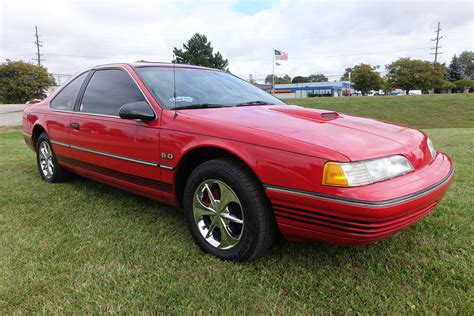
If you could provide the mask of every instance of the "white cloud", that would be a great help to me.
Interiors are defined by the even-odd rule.
[[[276,69],[280,73],[293,75],[320,72],[338,77],[345,68],[360,62],[382,65],[402,56],[432,60],[429,49],[437,22],[441,21],[443,32],[441,62],[448,62],[454,53],[473,49],[473,1],[311,1],[297,0],[277,1],[267,9],[253,14],[240,13],[234,9],[238,0],[223,1],[60,1],[3,0],[0,5],[0,58],[31,60],[34,56],[34,26],[38,25],[44,44],[45,64],[52,73],[73,73],[95,64],[120,61],[128,62],[140,59],[159,61],[171,61],[173,47],[179,47],[195,32],[205,33],[216,49],[229,59],[231,71],[246,79],[250,73],[256,78],[262,78],[272,70],[272,47],[289,52],[289,61]]]

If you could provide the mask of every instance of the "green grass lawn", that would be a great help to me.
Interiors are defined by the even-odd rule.
[[[448,153],[453,157],[457,171],[454,182],[446,197],[432,214],[408,229],[379,243],[360,247],[338,246],[319,243],[302,244],[279,242],[260,260],[243,264],[224,262],[204,254],[194,245],[180,210],[84,179],[67,183],[50,185],[41,181],[36,169],[34,154],[25,145],[18,129],[4,129],[0,136],[0,303],[0,314],[39,312],[64,314],[112,312],[131,313],[147,312],[184,313],[193,311],[239,313],[365,313],[403,314],[408,312],[473,314],[474,256],[473,250],[474,162],[474,131],[472,119],[458,114],[454,104],[458,104],[462,112],[472,113],[472,97],[418,97],[317,99],[314,106],[383,118],[424,128],[439,118],[435,108],[451,107],[436,129],[425,129],[439,149]],[[418,117],[419,125],[415,121],[401,119],[414,114]],[[405,116],[401,111],[412,114]]]
[[[454,94],[411,96],[397,96],[361,97],[345,97],[333,98],[329,97],[298,99],[290,99],[284,100],[289,104],[293,104],[337,111],[344,113],[370,117],[419,128],[441,128],[474,127],[474,94]]]

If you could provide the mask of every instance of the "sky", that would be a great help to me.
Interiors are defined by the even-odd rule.
[[[358,1],[332,0],[257,0],[177,0],[173,1],[71,0],[56,1],[44,0],[0,0],[0,63],[7,59],[30,61],[35,57],[34,30],[37,25],[43,44],[41,48],[43,63],[52,74],[73,74],[91,66],[114,62],[131,62],[142,60],[171,62],[173,47],[180,47],[196,32],[206,34],[215,50],[220,52],[228,59],[231,72],[245,79],[252,73],[253,78],[262,81],[266,75],[272,73],[274,48],[288,53],[290,59],[275,68],[275,74],[295,76],[321,72],[333,80],[338,80],[346,68],[362,62],[381,66],[382,73],[385,65],[401,57],[408,57],[433,61],[432,49],[437,23],[441,22],[442,35],[439,61],[449,63],[453,55],[466,50],[474,50],[474,0],[424,1],[362,0]]]

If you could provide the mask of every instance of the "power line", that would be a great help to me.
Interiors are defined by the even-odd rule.
[[[345,54],[315,54],[310,56],[306,55],[295,56],[291,56],[291,60],[308,60],[324,58],[335,58],[348,57],[365,56],[381,54],[395,53],[415,51],[425,50],[431,47],[419,47],[417,48],[411,48],[395,50],[375,51],[361,52],[357,52]],[[72,54],[50,53],[45,53],[40,56],[52,56],[72,58],[95,59],[111,59],[124,58],[122,57],[115,55],[111,56],[91,55]],[[260,57],[256,56],[254,57],[244,56],[236,56],[235,57],[229,56],[228,59],[235,61],[256,61],[267,60],[267,57]],[[459,46],[443,46],[446,47],[450,47],[454,48]],[[25,57],[30,54],[24,54]],[[438,55],[443,53],[438,52]],[[168,59],[166,58],[159,58],[162,59]],[[437,47],[441,49],[441,46]],[[135,57],[140,59],[141,57]],[[37,61],[37,58],[33,59]],[[443,38],[441,36],[439,39]],[[136,54],[131,54],[134,56]],[[45,59],[40,59],[43,61]],[[40,44],[42,43],[40,40]],[[150,58],[143,58],[146,59]]]
[[[44,55],[40,53],[40,47],[44,46],[42,44],[43,42],[39,40],[40,35],[38,33],[38,28],[39,27],[35,26],[35,36],[36,40],[35,42],[37,50],[37,54],[36,52],[37,58],[32,59],[37,61],[38,66],[41,66],[41,61],[44,61],[44,59],[41,59],[41,56]]]
[[[429,53],[436,56],[434,58],[434,63],[437,63],[437,60],[438,54],[443,54],[442,52],[438,52],[438,49],[442,47],[440,46],[439,45],[439,39],[440,41],[443,37],[441,36],[440,38],[440,30],[441,32],[440,26],[440,22],[438,22],[438,26],[436,31],[433,32],[436,33],[436,38],[430,40],[436,42],[436,46],[433,48],[430,49],[434,50],[433,49],[435,50],[435,53]]]
[[[342,57],[364,56],[378,54],[394,53],[414,51],[425,50],[430,47],[426,47],[410,48],[393,50],[375,51],[357,52],[353,52],[345,54],[323,54],[301,55],[291,56],[291,60],[310,59],[319,58]],[[43,55],[52,56],[65,57],[80,58],[97,59],[116,58],[116,55],[111,56],[91,55],[72,54],[52,53],[47,53]],[[269,58],[265,57],[254,57],[244,56],[229,56],[229,59],[242,60],[265,60]],[[134,54],[127,54],[130,55],[136,55]]]
[[[316,54],[309,56],[290,56],[289,59],[294,60],[303,60],[305,59],[312,60],[310,59],[329,58],[350,57],[374,55],[390,53],[396,53],[413,51],[425,50],[430,47],[418,47],[420,48],[403,49],[397,50],[377,51],[367,52],[351,53],[347,54],[325,55]],[[246,61],[255,60],[264,60],[264,58],[260,58],[254,57],[256,58],[250,58],[246,56],[238,56],[234,57],[229,57],[229,59],[242,60],[248,60]]]
[[[103,59],[112,58],[109,56],[110,57],[104,56],[99,56],[83,55],[67,54],[63,54],[47,53],[46,55],[50,56],[67,57],[87,58],[90,59]]]
[[[376,51],[366,52],[362,52],[345,54],[327,55],[323,55],[317,54],[309,56],[292,56],[291,59],[294,60],[312,59],[321,58],[347,57],[360,56],[365,56],[377,54],[392,53],[414,51],[425,50],[430,47],[421,47],[417,48],[405,49],[396,50]],[[66,57],[77,58],[96,59],[100,59],[115,58],[110,56],[101,56],[85,55],[67,54],[63,54],[48,53],[45,55],[51,56]],[[229,59],[236,60],[248,61],[259,60],[266,60],[266,57],[257,57],[239,56],[234,57],[229,57]]]

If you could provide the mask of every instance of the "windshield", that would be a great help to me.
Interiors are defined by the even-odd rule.
[[[176,82],[176,108],[218,107],[229,106],[262,105],[270,104],[283,105],[283,102],[257,87],[235,76],[225,72],[213,70],[186,68],[176,68],[175,78]],[[174,92],[174,80],[173,67],[146,67],[136,68],[136,71],[142,80],[161,106],[167,109],[173,109],[175,105]]]

